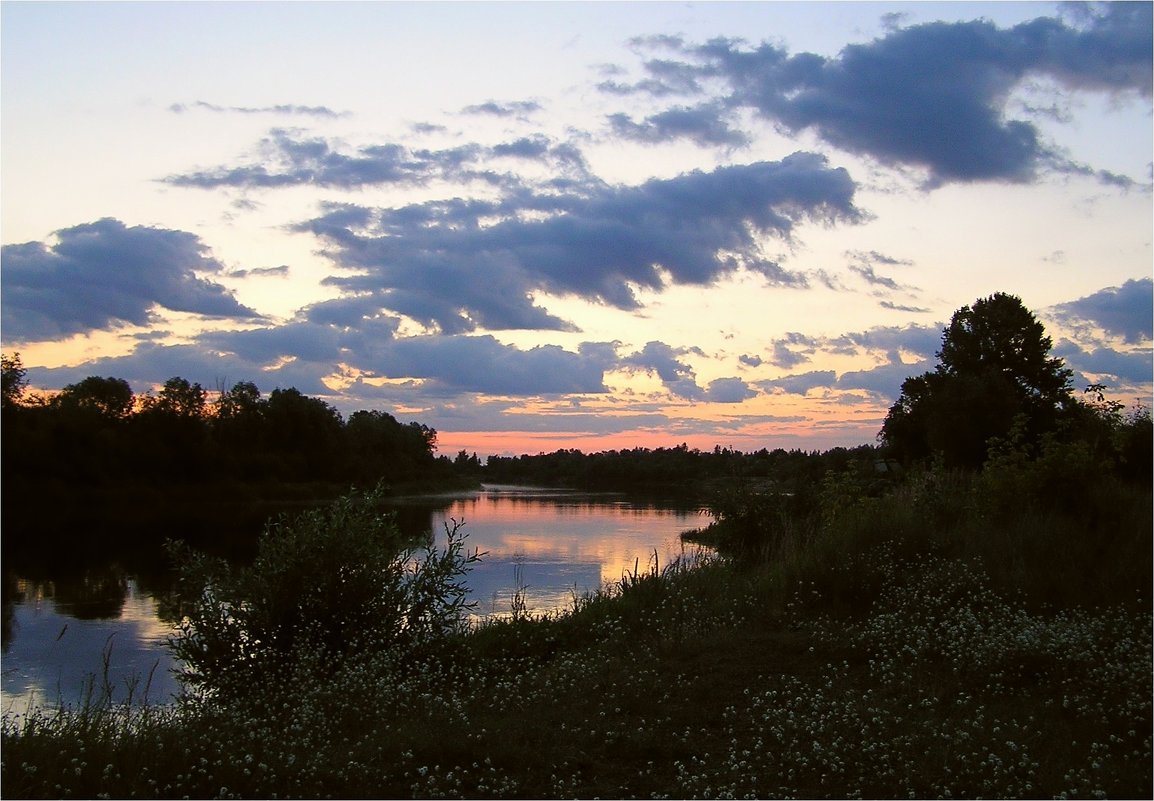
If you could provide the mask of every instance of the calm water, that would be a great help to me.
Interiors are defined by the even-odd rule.
[[[684,551],[678,534],[707,523],[696,510],[619,496],[493,485],[466,496],[413,497],[396,502],[401,527],[414,533],[435,532],[443,538],[444,522],[464,520],[468,548],[487,553],[466,580],[478,615],[508,614],[517,589],[522,590],[531,613],[571,608],[574,595],[597,589],[635,569],[646,569],[655,557],[662,567]],[[94,675],[98,693],[106,673],[117,700],[124,700],[135,677],[135,697],[140,698],[150,674],[148,700],[165,702],[178,688],[164,641],[173,630],[163,582],[110,565],[77,575],[35,580],[17,575],[5,592],[1,709],[6,712],[23,712],[31,698],[36,704],[77,703]]]

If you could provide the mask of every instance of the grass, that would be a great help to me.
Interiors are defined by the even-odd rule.
[[[7,797],[414,797],[535,797],[739,798],[748,797],[1151,797],[1151,617],[1148,592],[1150,491],[1102,488],[1112,512],[1097,523],[1032,508],[1010,517],[974,507],[969,478],[940,476],[878,498],[863,498],[816,526],[780,538],[772,565],[750,565],[715,559],[642,567],[601,592],[575,599],[571,612],[540,616],[519,613],[406,649],[366,646],[336,665],[302,657],[227,705],[191,696],[175,707],[116,706],[93,699],[81,709],[49,711],[3,721],[2,788]]]

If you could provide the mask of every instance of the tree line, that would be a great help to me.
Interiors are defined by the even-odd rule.
[[[449,460],[435,457],[436,430],[417,422],[403,423],[384,411],[357,411],[345,419],[332,405],[292,388],[273,390],[267,397],[251,382],[243,381],[214,394],[182,377],[172,377],[155,393],[135,394],[123,378],[91,376],[52,395],[28,393],[25,368],[16,354],[3,357],[3,479],[7,487],[50,482],[96,487],[135,482],[158,485],[210,482],[273,483],[309,482],[369,486],[381,481],[393,483],[429,480],[454,474]]]
[[[935,369],[905,380],[874,445],[818,451],[773,449],[744,453],[719,446],[705,452],[683,444],[668,448],[636,448],[587,454],[572,448],[545,454],[480,458],[461,450],[453,460],[435,455],[436,431],[418,422],[403,424],[383,411],[357,411],[346,420],[335,408],[294,388],[274,390],[267,398],[247,380],[215,395],[181,377],[170,378],[156,394],[135,395],[124,379],[91,376],[50,396],[30,395],[19,355],[3,356],[4,478],[100,485],[128,479],[162,483],[225,480],[244,482],[415,483],[452,479],[604,490],[705,489],[723,482],[745,481],[790,494],[818,485],[827,474],[853,469],[874,482],[893,478],[897,465],[939,464],[950,469],[981,470],[993,454],[1004,454],[1008,443],[1030,459],[1074,445],[1101,470],[1131,482],[1152,480],[1151,412],[1141,404],[1129,412],[1095,383],[1076,396],[1068,367],[1050,353],[1052,344],[1042,325],[1016,296],[998,293],[957,310],[944,332]]]

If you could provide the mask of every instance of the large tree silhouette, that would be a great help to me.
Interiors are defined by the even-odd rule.
[[[1042,325],[1016,296],[998,293],[957,310],[945,330],[936,370],[905,380],[900,395],[886,417],[880,437],[894,455],[908,462],[940,454],[949,466],[978,467],[984,462],[990,437],[1006,435],[1018,414],[1025,417],[1028,435],[1035,438],[1054,428],[1062,414],[1074,405],[1070,382],[1071,373],[1059,358],[1049,356],[1052,343]]]

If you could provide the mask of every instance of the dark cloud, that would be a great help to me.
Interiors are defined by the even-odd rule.
[[[261,114],[274,114],[336,118],[348,116],[348,112],[338,112],[323,106],[308,106],[288,104],[279,104],[271,106],[253,107],[229,106],[222,106],[202,101],[196,101],[190,104],[175,103],[169,106],[169,110],[175,113],[183,113],[191,109],[204,110],[219,113]]]
[[[743,380],[735,377],[717,379],[710,382],[705,391],[705,399],[712,402],[721,403],[739,403],[749,398],[756,396],[757,392]]]
[[[1046,167],[1076,172],[1088,169],[1068,162],[1046,145],[1032,122],[1007,118],[1007,105],[1012,90],[1031,77],[1048,76],[1070,89],[1151,95],[1152,20],[1150,3],[1110,3],[1091,8],[1074,26],[1053,18],[1040,18],[1004,30],[987,21],[926,24],[896,29],[869,43],[846,46],[835,59],[804,52],[796,55],[766,43],[749,49],[736,40],[718,39],[696,46],[675,38],[655,43],[682,57],[682,61],[652,60],[644,64],[649,77],[635,84],[602,84],[603,89],[616,93],[704,95],[703,80],[719,80],[725,85],[720,108],[715,97],[698,106],[702,115],[715,108],[719,125],[733,109],[750,108],[792,135],[809,129],[832,145],[891,164],[919,166],[928,172],[930,186],[951,182],[992,181],[1027,182]],[[1111,184],[1130,180],[1107,173],[1097,176]]]
[[[770,363],[778,367],[785,369],[789,369],[806,362],[810,361],[810,353],[798,352],[790,349],[789,345],[785,342],[776,342],[773,346],[772,354],[769,358]]]
[[[333,206],[325,215],[299,226],[327,240],[329,257],[359,275],[331,277],[328,282],[350,292],[375,295],[381,306],[452,334],[481,328],[572,328],[534,303],[535,292],[575,296],[625,309],[638,308],[634,287],[662,290],[667,282],[706,285],[741,268],[753,270],[775,285],[805,286],[805,277],[787,272],[760,251],[762,235],[788,239],[803,221],[856,222],[863,217],[853,203],[855,185],[844,169],[831,169],[822,156],[799,152],[778,162],[764,162],[693,172],[625,188],[586,180],[569,193],[518,191],[498,201],[441,201],[373,211],[345,206]]]
[[[889,326],[875,327],[862,332],[853,332],[822,340],[819,344],[834,353],[845,355],[859,355],[862,351],[879,352],[894,354],[902,351],[924,357],[935,355],[941,344],[942,327],[911,324],[903,327]],[[898,358],[891,356],[891,362]]]
[[[295,387],[306,394],[328,396],[333,393],[320,379],[332,371],[327,364],[310,363],[298,358],[272,369],[263,369],[261,364],[228,354],[223,355],[215,349],[202,344],[168,345],[144,342],[128,355],[100,358],[75,366],[52,368],[36,368],[28,370],[37,387],[57,389],[92,375],[112,376],[125,379],[136,392],[143,392],[173,376],[180,376],[211,391],[223,387],[227,388],[240,381],[252,381],[265,393],[277,388]]]
[[[577,393],[605,393],[604,372],[613,365],[603,362],[596,350],[575,353],[554,345],[544,345],[525,350],[502,344],[490,335],[447,337],[429,336],[398,339],[382,349],[375,359],[360,366],[386,377],[408,377],[433,381],[439,386],[455,392],[478,392],[482,394],[532,396]]]
[[[701,146],[743,147],[749,144],[750,140],[748,135],[730,125],[721,114],[719,107],[700,106],[696,107],[678,107],[654,114],[639,123],[627,114],[621,113],[610,115],[608,119],[613,133],[622,138],[649,144],[653,144],[682,139],[687,139]]]
[[[1131,344],[1151,340],[1154,324],[1154,279],[1130,279],[1119,287],[1106,288],[1088,296],[1055,307],[1055,316],[1067,323],[1086,321],[1098,326],[1109,334],[1123,337],[1124,341]]]
[[[1106,383],[1118,383],[1130,385],[1148,385],[1154,378],[1154,354],[1148,349],[1129,351],[1122,351],[1107,347],[1094,348],[1064,340],[1054,347],[1053,353],[1063,359],[1068,367],[1080,374],[1091,374],[1097,376],[1109,376],[1111,380]]]
[[[767,391],[777,390],[792,394],[804,395],[811,390],[820,389],[841,392],[864,391],[883,399],[897,399],[901,386],[906,378],[923,373],[932,368],[931,361],[921,361],[913,363],[903,363],[895,354],[889,363],[864,370],[843,372],[840,376],[833,371],[814,371],[787,376],[781,378],[756,382],[757,386]]]
[[[762,358],[754,354],[743,354],[738,357],[740,363],[746,366],[755,368],[760,366],[763,362]]]
[[[674,348],[660,341],[649,341],[644,348],[622,359],[621,366],[656,373],[666,388],[675,396],[690,400],[705,400],[706,392],[696,382],[695,372],[692,367],[678,358],[689,353],[701,354],[698,349]]]
[[[255,311],[239,303],[230,291],[202,275],[224,273],[224,268],[193,233],[141,226],[129,227],[117,220],[108,218],[54,232],[54,240],[3,246],[2,253],[3,294],[2,299],[3,336],[9,342],[56,339],[90,331],[114,328],[124,324],[143,325],[153,321],[156,307],[216,317],[259,318]]]

